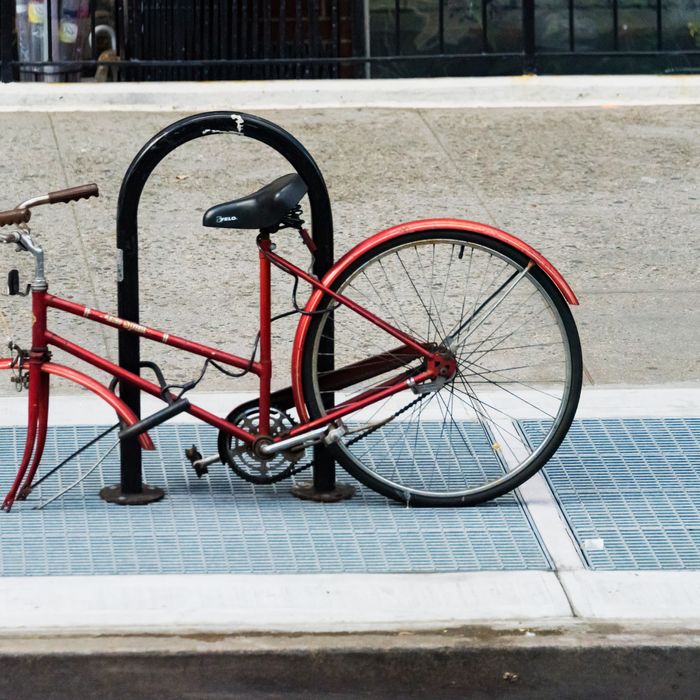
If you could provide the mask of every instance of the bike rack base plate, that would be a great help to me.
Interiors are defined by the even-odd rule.
[[[291,489],[291,493],[299,499],[320,502],[336,502],[352,498],[357,490],[354,486],[347,484],[336,483],[333,489],[329,491],[318,491],[312,481],[304,481],[295,484]]]
[[[140,493],[123,493],[121,484],[117,484],[102,488],[99,493],[100,497],[107,502],[122,505],[145,505],[162,499],[165,495],[165,491],[158,487],[150,486],[144,483]]]

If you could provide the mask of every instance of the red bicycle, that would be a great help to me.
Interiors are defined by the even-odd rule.
[[[573,419],[581,390],[582,362],[578,334],[568,305],[579,302],[560,274],[542,255],[514,236],[484,224],[450,219],[433,219],[402,224],[376,234],[346,253],[320,280],[275,253],[273,236],[284,230],[297,231],[313,257],[314,243],[302,221],[300,204],[308,189],[298,174],[281,177],[247,197],[214,206],[203,215],[204,226],[257,230],[260,271],[260,328],[251,357],[241,357],[48,294],[43,251],[27,226],[34,206],[98,196],[97,186],[87,185],[33,198],[0,215],[0,226],[16,225],[16,231],[0,234],[0,241],[35,256],[35,277],[31,285],[33,324],[30,350],[11,342],[11,357],[0,359],[0,369],[11,371],[18,389],[28,388],[28,427],[23,457],[2,507],[9,510],[16,499],[27,497],[39,467],[47,435],[50,377],[55,375],[75,382],[107,402],[117,413],[120,439],[138,438],[142,449],[156,449],[147,431],[184,411],[219,430],[218,455],[189,455],[200,475],[214,462],[228,464],[237,474],[255,483],[271,483],[290,476],[311,465],[304,458],[305,449],[323,441],[346,471],[377,492],[410,505],[449,506],[478,504],[512,490],[541,468],[557,449]],[[157,383],[130,372],[48,329],[47,309],[73,314],[206,358],[199,377],[180,387],[169,384],[156,364],[146,362]],[[290,387],[272,393],[271,267],[295,277],[292,311],[301,315],[293,347]],[[198,406],[186,397],[211,367],[235,377],[250,372],[259,376],[259,399],[239,406],[224,419]],[[141,420],[120,400],[116,388],[123,381],[165,401],[165,408]],[[75,369],[52,362],[50,347],[58,348],[114,376],[109,388]],[[303,308],[296,300],[299,279],[314,288]],[[15,270],[9,276],[10,294],[21,293]],[[537,431],[523,432],[523,421],[537,420]]]

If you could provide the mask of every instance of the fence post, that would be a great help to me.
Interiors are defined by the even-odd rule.
[[[0,82],[12,82],[13,78],[13,68],[12,66],[13,54],[12,42],[15,12],[15,4],[14,0],[0,0]]]
[[[522,17],[523,51],[523,73],[528,74],[536,73],[537,69],[536,65],[535,50],[536,45],[535,38],[535,0],[523,0]]]
[[[364,0],[360,2],[351,3],[352,9],[351,17],[352,19],[352,53],[353,57],[359,57],[370,58],[369,30],[369,0]],[[371,78],[371,64],[369,61],[357,64],[354,76],[356,78]]]

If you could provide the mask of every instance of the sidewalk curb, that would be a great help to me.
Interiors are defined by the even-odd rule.
[[[0,112],[27,111],[203,111],[219,109],[249,110],[361,108],[413,109],[418,108],[477,108],[554,107],[656,105],[700,105],[700,75],[637,75],[611,76],[536,76],[363,80],[255,81],[114,83],[9,83],[0,85]]]
[[[334,635],[287,637],[222,637],[22,639],[0,640],[0,696],[20,700],[47,695],[56,699],[80,697],[122,698],[127,697],[307,698],[402,697],[460,698],[467,697],[550,698],[573,697],[695,697],[700,679],[700,638],[696,630],[660,628],[628,628],[616,625],[601,627],[583,624],[576,627],[518,628],[470,627],[452,634],[433,633],[410,635]]]

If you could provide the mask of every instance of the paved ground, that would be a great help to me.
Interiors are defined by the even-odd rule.
[[[700,284],[696,273],[700,250],[696,229],[700,207],[700,106],[681,106],[484,109],[329,109],[262,112],[297,136],[316,158],[327,180],[334,207],[337,253],[343,252],[369,234],[400,221],[435,216],[449,216],[484,221],[519,235],[544,253],[559,267],[582,301],[575,315],[581,331],[587,382],[598,384],[696,383],[700,377]],[[245,194],[290,169],[281,158],[258,143],[216,135],[185,145],[160,165],[146,187],[140,212],[142,244],[142,320],[246,354],[255,335],[256,303],[255,249],[250,234],[201,228],[201,213],[212,204]],[[10,207],[26,197],[73,184],[97,181],[102,198],[37,212],[34,227],[47,250],[49,276],[53,291],[109,311],[116,308],[114,211],[122,175],[141,145],[180,114],[104,112],[0,114],[0,141],[6,166],[0,175],[0,199]],[[63,333],[115,358],[116,336],[111,330],[91,326],[84,336],[80,320],[54,324]],[[28,335],[28,301],[2,297],[0,322],[21,338]],[[143,353],[163,363],[171,376],[192,377],[200,363],[153,346]],[[278,365],[285,373],[295,320],[279,321]],[[214,378],[203,388],[208,391],[253,389],[250,378],[234,384]],[[288,309],[289,285],[285,278],[277,282],[277,310]],[[2,249],[3,268],[20,257]],[[299,243],[290,238],[281,248],[298,251]]]
[[[524,238],[553,260],[582,300],[574,315],[580,327],[588,385],[698,385],[700,374],[700,285],[697,274],[700,244],[697,234],[700,169],[700,106],[607,106],[445,109],[325,108],[260,112],[290,130],[310,149],[326,177],[334,206],[338,254],[373,232],[400,221],[433,216],[453,216],[492,223]],[[599,623],[551,621],[540,627],[511,623],[418,637],[409,633],[360,636],[233,637],[187,634],[166,637],[54,639],[6,637],[0,641],[0,697],[75,697],[75,677],[106,698],[160,695],[164,697],[285,697],[397,696],[464,697],[467,687],[475,697],[532,697],[697,696],[697,612],[639,627],[628,614],[623,625],[613,621],[631,606],[655,611],[684,600],[693,608],[695,584],[670,589],[664,576],[647,590],[603,572],[576,572],[564,556],[551,576],[570,586],[585,575],[588,585],[615,602]],[[215,135],[184,147],[161,164],[146,188],[141,207],[143,321],[246,354],[255,333],[256,305],[255,249],[247,234],[201,228],[201,213],[212,204],[245,194],[288,170],[280,158],[256,144]],[[105,310],[116,310],[115,211],[121,177],[142,143],[184,113],[106,112],[0,113],[0,143],[6,167],[0,173],[0,202],[12,206],[25,197],[92,180],[101,184],[102,199],[35,213],[36,230],[48,252],[48,269],[53,291]],[[61,319],[56,330],[116,359],[116,339],[112,331]],[[0,297],[0,336],[12,329],[19,340],[28,336],[28,300]],[[143,354],[162,363],[171,377],[190,378],[198,366],[152,345]],[[278,359],[286,371],[294,323],[279,322]],[[209,392],[253,389],[252,383],[215,380],[202,387]],[[646,414],[655,394],[631,400],[627,415]],[[127,590],[132,614],[144,596],[138,584]],[[538,522],[547,524],[547,503],[534,491]],[[287,308],[289,286],[278,281],[278,310]],[[551,551],[572,546],[565,536],[547,544]],[[20,257],[0,249],[0,269]],[[129,688],[114,681],[129,665]],[[52,584],[50,592],[65,602],[73,599]],[[12,393],[9,383],[0,385],[0,394]],[[20,690],[11,679],[25,678]],[[596,607],[582,586],[579,593]],[[546,526],[551,541],[557,528]]]

